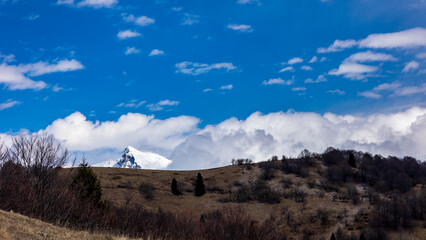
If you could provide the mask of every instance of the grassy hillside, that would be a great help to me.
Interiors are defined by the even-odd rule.
[[[124,237],[118,237],[100,234],[93,234],[83,231],[73,231],[63,227],[58,227],[51,224],[47,223],[11,212],[7,212],[0,210],[0,240],[24,240],[31,239],[36,240],[40,239],[65,240],[79,240],[83,239],[92,240],[124,240],[129,239]]]
[[[328,169],[327,165],[317,158],[303,175],[283,172],[279,168],[282,161],[276,161],[272,171],[274,176],[269,180],[264,181],[279,198],[279,203],[272,204],[255,200],[239,201],[234,198],[244,185],[251,186],[256,180],[261,179],[264,171],[258,164],[230,166],[212,169],[196,171],[170,171],[103,168],[93,168],[100,180],[104,198],[114,204],[122,206],[136,204],[140,204],[154,211],[160,208],[165,211],[170,211],[177,214],[188,213],[197,218],[204,213],[218,209],[224,211],[231,208],[239,208],[258,223],[268,222],[292,239],[308,239],[309,235],[315,239],[329,239],[332,233],[342,230],[349,236],[359,236],[361,232],[366,232],[371,221],[374,205],[370,203],[372,193],[376,194],[378,198],[386,198],[387,194],[377,192],[374,188],[365,183],[358,183],[352,180],[339,183],[330,183],[324,175]],[[385,229],[391,239],[424,239],[426,232],[424,221],[414,221],[410,229],[391,230]],[[203,197],[195,197],[193,193],[193,185],[198,171],[202,174],[207,191]],[[174,177],[179,182],[183,194],[179,196],[171,195],[171,182]],[[139,191],[140,184],[152,184],[153,188],[152,196],[146,197],[145,193]],[[423,189],[418,183],[407,194],[419,192]],[[347,192],[353,190],[357,191],[357,198],[351,199]]]

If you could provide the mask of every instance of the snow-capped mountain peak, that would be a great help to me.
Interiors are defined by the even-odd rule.
[[[110,160],[100,163],[93,165],[99,167],[114,167],[122,168],[145,169],[159,169],[166,168],[172,161],[158,154],[150,152],[142,152],[131,146],[127,146],[124,150],[122,155],[120,159],[116,160]]]

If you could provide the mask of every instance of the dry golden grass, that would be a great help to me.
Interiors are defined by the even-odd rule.
[[[60,240],[78,240],[82,239],[93,240],[125,240],[128,238],[99,234],[93,234],[83,231],[74,231],[62,227],[58,227],[48,223],[43,222],[39,220],[26,217],[16,213],[1,211],[0,209],[0,240],[26,240],[30,239],[35,240],[39,239],[41,240],[45,239]]]

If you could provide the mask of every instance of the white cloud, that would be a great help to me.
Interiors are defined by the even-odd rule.
[[[127,55],[136,54],[140,52],[140,49],[138,49],[134,47],[127,47],[125,51],[125,55]]]
[[[172,10],[176,12],[179,12],[183,10],[183,7],[172,7]]]
[[[207,88],[208,89],[204,89],[203,92],[209,92],[213,91],[213,89]]]
[[[314,63],[318,61],[318,60],[317,56],[313,56],[311,59],[311,61],[310,59],[308,63]]]
[[[284,80],[280,78],[276,78],[274,79],[269,79],[268,81],[264,80],[262,84],[265,85],[290,85],[294,83],[294,80]]]
[[[377,99],[382,98],[382,95],[379,94],[375,92],[371,91],[365,91],[363,92],[358,92],[358,96],[362,96],[368,98]]]
[[[260,5],[260,1],[258,0],[237,0],[237,4],[245,4],[256,3]]]
[[[167,99],[165,100],[159,101],[158,103],[154,104],[148,104],[147,107],[148,107],[150,111],[160,111],[164,110],[164,107],[169,106],[176,106],[181,102],[177,101],[172,101]]]
[[[13,107],[13,106],[21,104],[21,102],[10,99],[5,102],[1,103],[0,104],[0,111],[6,109]]]
[[[0,53],[0,59],[3,59],[2,63],[7,63],[16,61],[15,59],[15,55],[13,54],[4,55]]]
[[[137,17],[131,14],[130,15],[124,14],[123,15],[123,20],[127,21],[125,22],[130,22],[135,24],[139,26],[147,26],[155,23],[155,20],[146,16],[143,16]]]
[[[399,82],[395,82],[391,83],[387,83],[381,84],[373,88],[372,90],[363,92],[358,94],[358,95],[363,96],[369,98],[381,98],[383,92],[388,92],[390,97],[401,96],[409,96],[419,94],[426,94],[426,83],[416,86],[404,86]]]
[[[117,35],[117,37],[121,40],[125,39],[137,37],[142,35],[138,32],[134,30],[122,30],[124,31],[120,31]]]
[[[328,80],[323,76],[325,75],[319,75],[316,80],[314,80],[310,78],[307,79],[303,82],[306,83],[314,83],[325,82]]]
[[[28,16],[24,19],[30,20],[28,21],[33,21],[39,18],[41,16],[37,14],[32,14]]]
[[[294,91],[306,91],[307,90],[306,87],[295,87],[290,90]]]
[[[426,52],[422,52],[424,53],[420,53],[416,54],[416,57],[420,59],[426,59]]]
[[[117,105],[117,107],[134,108],[138,108],[142,106],[147,102],[145,101],[140,101],[136,99],[134,99],[129,102],[125,103],[121,103]]]
[[[380,62],[387,61],[397,61],[397,58],[389,54],[381,53],[376,53],[371,51],[368,51],[364,52],[359,52],[351,55],[343,61],[346,62],[358,62],[362,63],[365,62],[369,62],[382,61]]]
[[[337,89],[333,90],[329,90],[328,93],[336,94],[341,95],[345,95],[346,93],[347,92]]]
[[[176,72],[186,74],[193,75],[197,75],[201,74],[206,73],[212,70],[224,70],[229,71],[234,70],[237,68],[231,63],[225,63],[227,62],[219,63],[208,64],[202,63],[197,63],[185,61],[184,62],[178,63],[175,65],[177,69]]]
[[[81,7],[86,6],[96,8],[103,8],[103,7],[107,8],[111,8],[116,4],[118,3],[118,0],[84,0],[80,2],[76,5]],[[61,1],[64,2],[71,2],[69,1]],[[59,5],[59,0],[58,3]],[[70,3],[65,3],[68,4]]]
[[[318,48],[317,51],[318,53],[322,53],[339,52],[345,50],[343,49],[351,48],[357,45],[359,43],[355,40],[351,39],[347,40],[335,40],[334,43],[327,48]]]
[[[422,160],[426,158],[425,138],[426,134],[426,109],[414,107],[404,111],[388,114],[373,114],[364,116],[344,115],[337,115],[329,112],[323,115],[307,112],[278,112],[264,115],[258,112],[254,113],[245,120],[239,120],[235,118],[231,118],[216,125],[209,125],[195,134],[190,135],[185,142],[177,146],[169,158],[173,161],[170,168],[179,169],[193,169],[208,168],[228,165],[233,158],[249,158],[255,161],[263,161],[274,155],[296,156],[305,148],[315,152],[322,152],[329,146],[344,149],[354,149],[379,154],[401,156],[411,155]]]
[[[426,46],[426,29],[418,27],[419,28],[414,28],[398,32],[391,33],[377,34],[372,34],[367,37],[359,42],[359,47],[372,48],[412,48],[417,47]]]
[[[395,89],[394,93],[392,94],[395,96],[408,96],[417,94],[421,94],[426,95],[426,83],[421,84],[423,85],[417,86],[407,86],[400,88]]]
[[[149,54],[149,56],[157,56],[166,54],[164,52],[164,51],[157,49],[153,49]]]
[[[74,0],[58,0],[57,3],[57,5],[70,5],[74,4]]]
[[[314,69],[312,67],[305,65],[300,68],[300,69],[308,71],[312,71]]]
[[[297,63],[302,63],[303,61],[303,59],[299,57],[295,57],[291,59],[286,62],[286,64],[290,65],[299,64]]]
[[[0,84],[4,84],[5,86],[11,90],[23,90],[27,89],[40,90],[47,87],[46,83],[42,81],[35,81],[27,77],[22,70],[22,69],[17,66],[13,65],[8,65],[4,63],[0,65]]]
[[[231,84],[227,85],[225,85],[220,87],[220,90],[229,90],[233,89],[233,85]]]
[[[419,63],[415,61],[411,61],[407,63],[402,71],[403,72],[407,72],[412,71],[418,68],[419,67]]]
[[[199,122],[197,118],[186,116],[181,116],[162,120],[156,119],[152,116],[136,113],[130,113],[121,116],[117,121],[93,122],[88,120],[81,112],[76,112],[63,119],[57,119],[45,129],[64,143],[71,151],[89,151],[103,149],[113,149],[121,151],[127,146],[130,145],[142,150],[156,150],[164,153],[173,149],[185,140],[186,136],[196,130],[196,127]]]
[[[289,71],[294,71],[294,68],[291,66],[287,66],[289,67],[286,67],[282,69],[278,72],[281,72],[279,73]]]
[[[198,20],[200,16],[187,13],[184,13],[184,17],[181,24],[184,25],[193,25],[200,22],[198,21],[200,20]]]
[[[249,33],[254,31],[253,30],[251,26],[250,25],[238,24],[228,24],[227,27],[229,29],[231,29],[235,31],[245,32]]]
[[[330,70],[328,74],[338,76],[342,75],[346,78],[348,78],[354,80],[360,80],[364,79],[370,74],[378,71],[379,69],[378,67],[374,66],[365,65],[356,63],[351,63],[345,62],[340,65],[338,69],[334,69]]]
[[[45,62],[40,62],[28,64],[13,65],[9,65],[4,60],[0,67],[0,84],[4,84],[11,90],[21,90],[28,89],[39,90],[43,89],[47,87],[46,83],[42,81],[34,81],[27,76],[38,76],[50,73],[59,72],[65,72],[79,70],[85,67],[78,61],[74,59],[70,60],[65,59],[52,64]]]
[[[27,73],[32,76],[37,76],[46,74],[50,73],[61,72],[67,72],[71,71],[80,70],[84,68],[84,66],[78,61],[74,59],[70,60],[66,59],[62,60],[61,60],[56,63],[50,64],[46,62],[40,62],[29,64],[21,64],[18,66],[21,70],[23,73]]]

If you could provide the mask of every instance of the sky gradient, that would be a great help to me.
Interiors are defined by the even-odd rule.
[[[110,0],[68,0],[46,1],[0,0],[0,131],[5,142],[22,130],[29,132],[49,131],[75,153],[87,155],[90,163],[119,158],[121,152],[128,144],[142,151],[151,151],[173,160],[169,168],[180,169],[215,167],[228,164],[232,158],[248,157],[260,162],[273,155],[296,155],[304,148],[322,152],[326,147],[355,148],[380,154],[411,155],[426,160],[426,2],[422,0],[387,1],[369,0],[346,1],[330,0],[254,0],[184,1],[162,0],[138,1]]]

